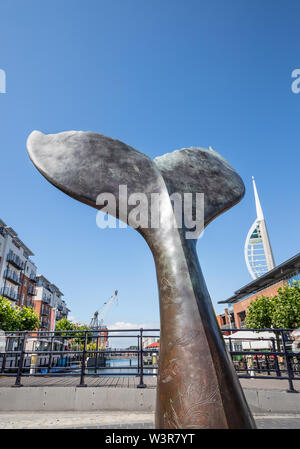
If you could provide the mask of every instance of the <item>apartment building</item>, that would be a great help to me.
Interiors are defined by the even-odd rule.
[[[36,294],[34,298],[34,308],[36,312],[40,317],[40,329],[44,331],[49,330],[55,330],[55,322],[63,318],[67,318],[69,310],[66,305],[65,301],[62,299],[63,293],[59,290],[57,286],[49,281],[46,277],[42,275],[38,275],[37,278]]]
[[[63,318],[67,318],[69,311],[65,301],[62,299],[63,294],[56,285],[50,282],[42,275],[37,275],[37,268],[31,257],[35,255],[20,239],[15,231],[0,219],[0,295],[9,300],[12,306],[28,307],[32,307],[38,315],[40,320],[40,330],[54,330],[56,321]]]
[[[32,299],[35,294],[36,274],[36,264],[29,258],[35,254],[20,240],[17,234],[12,228],[7,226],[1,219],[0,221],[0,294],[9,300],[13,306],[17,305],[22,306],[33,306],[33,301]]]

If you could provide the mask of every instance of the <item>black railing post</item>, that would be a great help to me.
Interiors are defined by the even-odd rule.
[[[99,333],[96,339],[96,348],[95,363],[94,373],[96,374],[97,372],[98,359],[99,343]]]
[[[140,358],[140,382],[137,386],[137,388],[146,388],[147,385],[143,383],[143,330],[141,327],[140,332],[139,338],[140,342],[140,350],[139,354]]]
[[[20,387],[22,386],[21,381],[22,372],[23,368],[24,355],[25,351],[26,335],[27,335],[25,331],[23,334],[23,341],[22,339],[20,354],[18,368],[15,384],[11,387]]]
[[[87,384],[84,383],[85,377],[85,365],[86,355],[87,339],[87,335],[88,337],[87,331],[83,331],[85,332],[84,343],[84,345],[82,355],[81,371],[80,382],[81,383],[77,386],[80,387],[87,387]]]
[[[140,337],[141,336],[137,335],[137,347],[139,352],[137,354],[137,373],[136,377],[140,376]]]
[[[267,369],[267,373],[270,377],[271,372],[270,374],[270,369],[268,355],[266,355],[265,357],[266,367]]]
[[[274,358],[276,373],[278,377],[281,377],[281,373],[278,361],[277,348],[276,350],[275,339],[273,338],[271,339],[272,343],[273,352],[275,353]]]
[[[233,354],[232,356],[233,348],[232,341],[231,337],[228,338],[229,342],[230,354],[232,362],[233,362]]]
[[[51,338],[50,348],[49,359],[48,364],[47,373],[49,373],[51,368],[53,356],[54,341],[55,335],[54,333]]]
[[[288,374],[289,388],[287,391],[288,392],[293,393],[297,393],[299,392],[294,389],[293,380],[292,382],[293,377],[293,373],[291,369],[288,351],[287,352],[286,345],[284,339],[284,332],[282,331],[280,331],[282,342],[283,350],[286,362],[287,370]]]
[[[260,373],[261,372],[260,369],[260,365],[257,354],[256,353],[255,358],[257,366],[257,372]]]

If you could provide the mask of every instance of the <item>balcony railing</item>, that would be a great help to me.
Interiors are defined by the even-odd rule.
[[[15,266],[17,268],[21,270],[23,270],[25,266],[25,262],[22,261],[20,257],[13,253],[9,253],[7,256],[7,261],[11,264]]]
[[[1,291],[1,295],[9,299],[16,301],[19,299],[19,296],[17,292],[12,288],[6,287],[2,287]]]
[[[49,320],[42,319],[40,323],[40,328],[44,328],[48,329],[49,327]]]
[[[49,297],[43,296],[42,299],[43,302],[49,304],[50,304],[51,300],[51,298]]]
[[[34,296],[38,293],[37,292],[36,288],[30,286],[28,289],[27,293],[32,296]]]
[[[17,285],[19,285],[21,284],[20,275],[18,275],[15,271],[7,269],[4,272],[4,278],[5,278],[10,281]]]
[[[38,281],[36,276],[32,274],[30,274],[29,278],[31,282],[37,283],[37,281]]]
[[[44,308],[42,308],[41,313],[42,316],[48,316],[50,312],[48,309]]]

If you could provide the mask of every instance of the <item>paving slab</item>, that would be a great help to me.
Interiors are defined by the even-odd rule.
[[[57,412],[53,413],[45,412],[0,412],[0,429],[154,429],[154,413],[131,412],[131,413],[119,411],[114,412],[87,412],[83,413],[73,412]],[[256,424],[259,429],[300,429],[300,414],[254,414]]]

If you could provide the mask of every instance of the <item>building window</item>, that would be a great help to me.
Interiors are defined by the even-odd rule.
[[[238,316],[240,321],[240,325],[242,328],[245,324],[245,321],[246,313],[247,312],[243,311],[239,313],[238,312]]]

